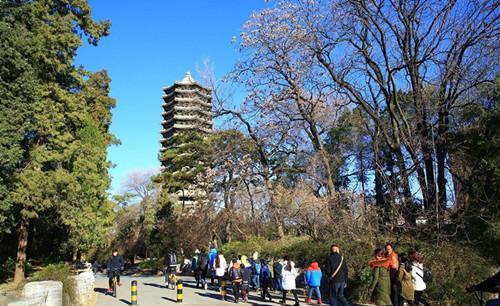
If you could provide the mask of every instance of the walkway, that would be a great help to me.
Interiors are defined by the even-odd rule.
[[[138,283],[138,305],[143,306],[171,305],[196,306],[208,305],[213,306],[225,306],[235,304],[232,302],[225,302],[220,300],[220,296],[215,288],[210,288],[206,291],[199,288],[194,288],[195,283],[192,277],[182,277],[184,284],[184,302],[181,304],[176,303],[176,290],[166,289],[163,285],[163,277],[157,276],[142,276],[138,277],[122,276],[121,281],[123,285],[118,288],[118,294],[116,298],[105,294],[108,280],[104,274],[98,274],[96,277],[95,290],[97,293],[97,301],[96,306],[119,306],[130,305],[130,282],[135,279]],[[273,295],[275,303],[264,302],[258,297],[256,293],[251,293],[248,304],[240,303],[240,305],[259,306],[277,306],[279,301],[277,293]],[[289,299],[288,304],[293,306],[293,301]],[[229,289],[227,293],[231,293]]]

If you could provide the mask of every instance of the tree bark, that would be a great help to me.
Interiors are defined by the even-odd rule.
[[[19,233],[18,242],[18,246],[16,262],[14,276],[14,284],[19,284],[23,282],[25,278],[25,268],[26,260],[27,256],[26,255],[28,243],[28,235],[29,219],[23,216],[20,221]]]

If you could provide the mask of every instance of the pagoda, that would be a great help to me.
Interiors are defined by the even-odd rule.
[[[161,136],[160,159],[162,171],[168,166],[166,160],[162,159],[162,153],[175,144],[171,138],[180,133],[189,132],[199,133],[205,136],[211,135],[213,126],[212,119],[212,103],[211,90],[199,84],[194,80],[188,71],[183,80],[179,81],[168,87],[163,88],[164,94],[162,97],[164,101],[161,108],[163,108],[161,125],[162,125]],[[191,186],[185,190],[180,190],[174,195],[177,199],[177,203],[181,205],[183,209],[198,202],[196,199],[203,198],[207,198],[200,186]],[[175,145],[180,146],[183,144],[176,144]]]
[[[212,105],[211,90],[199,84],[194,80],[188,71],[183,80],[176,82],[171,86],[163,88],[164,92],[163,98],[164,102],[162,105],[163,111],[161,114],[163,119],[161,122],[162,126],[161,135],[162,133],[160,153],[169,148],[169,140],[175,135],[181,132],[195,131],[207,135],[212,132]],[[165,166],[164,161],[161,161],[163,166]]]

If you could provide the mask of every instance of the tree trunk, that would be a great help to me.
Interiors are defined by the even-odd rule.
[[[440,111],[439,114],[438,125],[438,137],[436,146],[437,168],[438,195],[438,204],[440,212],[440,216],[444,218],[443,214],[446,208],[447,200],[446,190],[445,165],[446,154],[445,133],[447,132],[448,120],[448,114],[444,111]]]
[[[23,216],[20,221],[17,255],[15,269],[14,278],[14,284],[19,284],[23,282],[25,278],[25,270],[26,258],[27,258],[26,254],[28,243],[28,235],[29,219]]]

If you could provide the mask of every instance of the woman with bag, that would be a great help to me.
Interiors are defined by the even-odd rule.
[[[298,272],[295,268],[294,262],[290,260],[289,256],[284,256],[284,263],[281,275],[282,277],[282,284],[283,290],[282,301],[282,305],[286,305],[286,297],[287,291],[291,291],[294,297],[295,301],[295,306],[300,306],[298,296],[296,290],[296,277],[298,276]]]
[[[422,262],[423,260],[422,256],[415,251],[411,251],[408,255],[408,258],[411,263],[412,270],[411,274],[413,282],[414,292],[414,299],[413,306],[418,306],[421,304],[427,306],[431,305],[423,299],[423,293],[426,288],[426,284],[424,279],[425,271],[424,267]]]
[[[340,305],[347,306],[351,306],[344,295],[344,290],[347,285],[348,273],[347,262],[343,255],[340,254],[340,249],[337,244],[333,244],[330,249],[331,251],[330,255],[327,260],[325,271],[326,277],[330,278],[329,279],[329,286],[330,296],[329,298],[330,306],[336,306]]]

